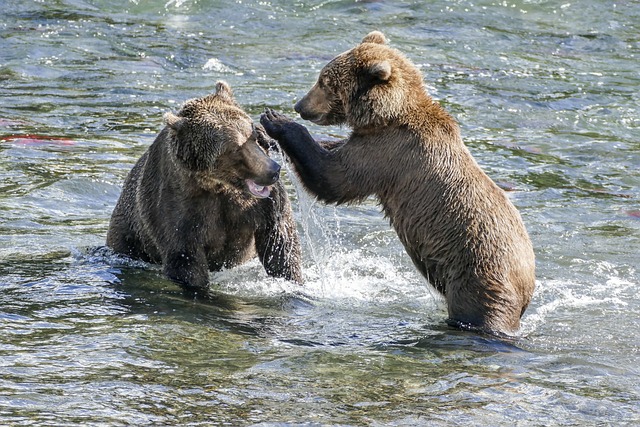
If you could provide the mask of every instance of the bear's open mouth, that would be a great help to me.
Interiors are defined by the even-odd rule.
[[[272,188],[272,186],[263,186],[259,185],[254,181],[250,179],[245,179],[246,183],[250,193],[256,197],[261,198],[265,198],[269,196]]]

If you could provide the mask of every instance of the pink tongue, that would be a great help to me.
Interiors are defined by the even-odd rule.
[[[269,186],[261,186],[257,184],[252,180],[247,178],[246,182],[249,190],[254,196],[261,198],[265,198],[269,196],[270,195],[271,187]]]

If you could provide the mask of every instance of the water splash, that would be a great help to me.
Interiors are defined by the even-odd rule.
[[[186,3],[187,3],[187,0],[169,0],[165,5],[165,9],[167,9],[171,6],[175,5],[176,8],[179,8]]]
[[[202,66],[203,70],[208,71],[225,74],[231,74],[242,75],[242,73],[235,72],[232,68],[225,64],[217,58],[211,58]]]
[[[362,248],[350,249],[342,230],[340,217],[336,207],[320,205],[315,198],[307,192],[298,178],[285,155],[283,155],[283,164],[295,192],[294,209],[302,231],[301,238],[310,261],[304,272],[305,276],[304,292],[318,300],[329,300],[336,304],[379,305],[401,303],[411,305],[415,302],[422,306],[427,306],[431,309],[442,306],[442,299],[425,281],[412,266],[399,264],[396,260],[374,251],[367,251],[365,247],[372,244],[364,244]],[[368,240],[366,235],[362,240]]]

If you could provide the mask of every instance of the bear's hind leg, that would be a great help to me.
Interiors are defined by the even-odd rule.
[[[513,310],[514,305],[506,301],[495,298],[489,298],[485,293],[483,302],[479,298],[471,299],[466,295],[455,295],[447,289],[447,293],[446,297],[449,317],[446,322],[451,326],[470,331],[482,332],[499,337],[513,337],[517,332],[520,326],[520,314]]]

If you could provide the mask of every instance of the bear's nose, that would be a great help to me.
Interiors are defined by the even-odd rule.
[[[278,180],[280,175],[281,167],[278,163],[274,162],[271,168],[271,178],[272,183],[274,183]]]
[[[303,120],[310,120],[312,119],[316,116],[305,109],[305,98],[303,98],[295,104],[294,109],[300,116]]]
[[[305,97],[295,104],[294,109],[300,116],[304,120],[308,120],[314,122],[320,119],[323,116],[317,112],[313,111],[313,109],[308,106]]]

